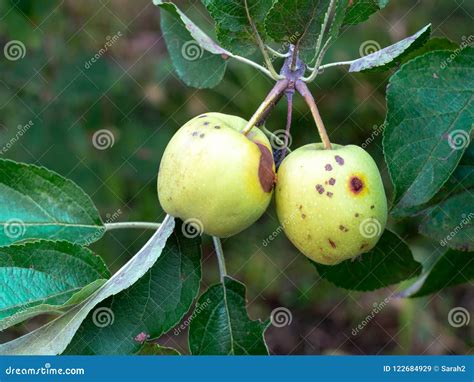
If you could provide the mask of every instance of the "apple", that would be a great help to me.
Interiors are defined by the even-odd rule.
[[[278,217],[285,233],[290,240],[301,252],[314,261],[326,265],[335,265],[347,259],[354,258],[371,249],[375,246],[385,227],[387,218],[387,202],[381,177],[376,164],[370,155],[360,147],[353,145],[344,146],[333,144],[331,150],[325,150],[321,144],[309,144],[299,148],[286,157],[278,171],[278,180],[276,188],[276,205]]]
[[[263,132],[255,126],[247,136],[241,133],[246,124],[245,120],[240,117],[218,113],[205,113],[194,118],[181,127],[172,138],[166,148],[161,161],[158,177],[158,189],[159,201],[166,212],[185,221],[190,221],[202,232],[219,237],[229,237],[252,225],[266,210],[271,199],[276,175],[271,146]]]

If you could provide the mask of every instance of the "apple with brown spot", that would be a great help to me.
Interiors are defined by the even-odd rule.
[[[276,190],[276,204],[278,217],[288,238],[301,252],[314,261],[322,264],[333,265],[367,252],[375,246],[385,227],[387,218],[387,202],[381,177],[378,168],[371,156],[363,149],[354,145],[344,146],[333,144],[331,150],[325,150],[321,144],[309,144],[294,151],[283,161],[278,171],[278,180]]]
[[[166,148],[161,161],[158,177],[158,194],[161,205],[168,214],[186,220],[193,219],[194,226],[198,225],[205,233],[219,237],[229,237],[243,230],[255,222],[266,210],[271,199],[276,175],[271,146],[266,136],[255,126],[247,136],[241,133],[247,122],[243,119],[235,116],[218,113],[207,113],[194,118],[181,127],[171,140]]]

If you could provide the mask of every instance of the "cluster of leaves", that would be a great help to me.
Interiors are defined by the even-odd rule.
[[[173,350],[161,348],[153,341],[177,325],[196,304],[189,326],[189,343],[192,354],[268,354],[263,335],[270,322],[250,321],[245,306],[245,285],[227,276],[198,297],[201,274],[200,238],[184,237],[180,222],[168,216],[146,245],[122,268],[112,276],[101,258],[86,247],[104,236],[106,228],[90,198],[74,183],[44,168],[0,159],[0,205],[9,207],[0,209],[0,282],[5,293],[0,303],[0,330],[4,329],[41,314],[54,314],[56,318],[41,328],[0,346],[0,354],[177,354]],[[368,291],[414,278],[411,287],[404,292],[404,296],[420,296],[471,280],[474,276],[472,257],[465,251],[472,251],[472,223],[465,224],[461,230],[456,230],[473,201],[471,192],[474,154],[469,138],[472,131],[472,65],[474,53],[471,48],[455,51],[444,41],[427,42],[431,29],[427,26],[414,35],[389,47],[351,62],[349,71],[385,70],[406,62],[392,77],[387,92],[388,111],[384,136],[385,157],[395,189],[392,214],[396,218],[423,216],[420,232],[436,240],[443,240],[451,231],[457,234],[446,241],[447,251],[425,268],[414,259],[409,246],[394,233],[387,230],[376,247],[356,262],[348,261],[336,266],[315,265],[322,277],[345,289]],[[194,24],[174,4],[154,1],[161,8],[163,34],[177,72],[188,85],[199,87],[212,87],[222,79],[229,56],[244,61],[254,57],[258,45],[290,43],[298,47],[301,56],[309,66],[315,62],[318,52],[318,38],[325,32],[334,41],[342,28],[361,22],[386,5],[388,1],[288,1],[230,2],[205,0],[204,4],[215,21],[218,44]],[[183,46],[193,40],[203,51],[198,61],[184,58]],[[103,325],[97,316],[101,311],[110,314],[108,325]],[[458,145],[453,133],[468,137],[467,144]],[[322,27],[329,13],[333,21],[324,32]],[[328,11],[330,4],[335,4],[333,12]]]

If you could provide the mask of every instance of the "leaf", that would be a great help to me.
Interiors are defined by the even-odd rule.
[[[465,189],[464,192],[456,193],[428,210],[420,226],[420,233],[439,241],[442,246],[446,246],[463,251],[474,251],[474,212],[473,208],[474,204],[474,186],[469,189]],[[474,166],[469,169],[471,179],[473,175]]]
[[[268,350],[262,335],[269,324],[250,320],[246,311],[245,285],[229,277],[225,277],[223,282],[212,286],[201,296],[198,303],[201,308],[191,321],[189,332],[189,341],[191,353],[195,355],[255,355],[268,354]]]
[[[400,61],[402,64],[411,60],[426,53],[437,50],[454,50],[458,48],[457,44],[446,38],[435,37],[430,39],[422,46],[416,49],[411,51],[407,54],[404,54]]]
[[[96,325],[93,311],[83,323],[69,346],[66,350],[66,354],[131,354],[139,351],[141,344],[134,339],[141,333],[147,338],[157,338],[174,327],[189,310],[199,291],[201,275],[200,263],[201,259],[200,238],[190,239],[183,236],[181,227],[177,227],[168,240],[161,256],[149,271],[138,281],[128,289],[104,301],[100,306],[113,313],[114,318],[113,325],[102,327]]]
[[[81,244],[89,244],[101,238],[105,230],[98,212],[91,200],[75,183],[53,172],[42,167],[14,162],[9,160],[0,159],[0,220],[0,246],[5,246],[17,242],[33,239],[40,239],[63,240]]]
[[[313,263],[321,277],[331,282],[336,286],[351,290],[368,291],[385,287],[414,277],[420,274],[422,269],[421,264],[415,261],[408,245],[393,232],[385,230],[376,246],[370,251],[353,260],[347,260],[337,265],[331,266]]]
[[[350,25],[358,24],[362,22],[367,20],[371,15],[379,11],[384,8],[388,4],[389,0],[353,0],[351,5],[346,12],[344,24],[352,24]]]
[[[329,31],[329,35],[332,39],[332,43],[334,43],[339,35],[341,27],[342,27],[348,6],[349,0],[336,0],[336,4],[334,14]]]
[[[474,112],[473,103],[474,78],[472,64],[474,57],[474,49],[466,48],[452,59],[453,51],[433,51],[404,64],[401,69],[391,77],[387,92],[388,111],[383,142],[385,157],[392,181],[395,189],[394,208],[392,212],[395,216],[406,216],[411,208],[426,203],[437,193],[457,166],[469,142]]]
[[[100,257],[96,256],[89,250],[78,245],[65,242],[39,241],[22,245],[16,244],[8,247],[0,248],[0,284],[2,292],[0,300],[0,331],[32,317],[45,313],[60,313],[73,305],[81,302],[88,297],[103,284],[110,275],[106,266]]]
[[[312,64],[314,60],[316,44],[320,33],[324,18],[329,6],[329,0],[304,0],[300,1],[288,0],[275,0],[265,20],[265,29],[270,37],[277,43],[286,43],[290,41],[298,47],[300,56],[305,63]]]
[[[153,0],[153,3],[161,8],[161,27],[166,44],[174,66],[178,75],[187,85],[198,88],[210,88],[216,86],[222,79],[226,69],[226,60],[222,57],[231,56],[230,52],[224,49],[217,44],[172,3],[158,0]]]
[[[265,30],[263,24],[264,19],[269,10],[272,5],[272,0],[241,0],[229,2],[230,1],[210,0],[202,0],[202,2],[209,12],[216,23],[217,36],[220,43],[227,49],[233,52],[244,56],[248,56],[255,52],[257,45],[253,30],[248,19],[245,3],[247,2],[250,16],[261,38],[265,41]]]
[[[419,297],[434,293],[449,287],[469,282],[474,279],[474,257],[470,253],[449,250],[439,258],[429,270],[420,277],[418,281],[405,291],[401,293],[401,297]]]
[[[54,355],[62,353],[68,345],[84,319],[95,306],[110,296],[115,295],[128,288],[140,279],[153,265],[160,256],[168,238],[174,230],[174,218],[167,216],[158,230],[141,250],[88,299],[68,312],[45,325],[21,337],[7,343],[0,345],[0,355]]]
[[[349,69],[349,72],[359,72],[373,70],[381,71],[382,70],[386,70],[396,65],[407,55],[414,50],[422,46],[429,38],[431,31],[431,24],[429,24],[413,35],[385,48],[363,57],[352,62]]]
[[[137,355],[156,356],[177,356],[182,355],[177,350],[172,348],[166,347],[164,347],[158,344],[148,343],[147,343],[143,345],[143,346],[137,354]]]

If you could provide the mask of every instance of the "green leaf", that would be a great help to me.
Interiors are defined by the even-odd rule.
[[[331,25],[329,31],[329,35],[331,38],[333,43],[335,42],[337,37],[339,36],[340,30],[343,25],[346,13],[348,6],[349,0],[337,0],[336,4],[334,14]]]
[[[351,290],[368,291],[385,287],[414,277],[420,274],[422,269],[421,264],[415,261],[408,245],[393,232],[385,230],[376,246],[370,251],[353,260],[347,260],[335,266],[331,266],[313,263],[321,277],[331,282],[336,286]]]
[[[200,298],[198,303],[201,308],[191,322],[189,330],[189,343],[192,354],[197,355],[253,355],[268,354],[268,350],[264,340],[263,333],[269,324],[258,321],[253,321],[249,319],[246,309],[245,286],[241,283],[229,277],[225,277],[223,282],[210,287]]]
[[[89,250],[78,245],[65,242],[39,241],[22,245],[16,244],[8,247],[0,248],[0,286],[4,294],[0,302],[0,331],[25,320],[44,313],[60,313],[73,305],[81,302],[88,297],[103,284],[110,275],[106,266],[100,257],[96,256]]]
[[[104,301],[100,306],[113,313],[114,319],[113,324],[105,327],[98,327],[95,323],[94,312],[91,312],[66,350],[66,354],[129,354],[137,352],[142,345],[134,339],[141,333],[150,338],[157,338],[174,327],[189,310],[199,291],[201,275],[200,263],[201,259],[200,238],[190,239],[183,237],[181,227],[177,227],[168,240],[161,256],[150,270],[138,281],[128,289]]]
[[[166,347],[164,347],[158,344],[147,343],[143,345],[143,346],[138,353],[135,353],[138,355],[155,356],[177,356],[182,355],[177,350],[172,348]]]
[[[329,0],[304,0],[300,1],[290,0],[276,0],[269,12],[265,20],[265,28],[268,34],[275,42],[284,43],[291,41],[298,47],[300,56],[305,63],[310,64],[314,63],[316,44],[320,33],[324,18],[329,6]]]
[[[386,70],[396,65],[407,55],[414,50],[422,46],[429,38],[431,31],[431,24],[429,24],[413,35],[385,48],[363,57],[352,62],[349,69],[349,72],[359,72],[373,70],[381,71],[382,70]]]
[[[391,77],[387,92],[388,111],[383,142],[385,157],[395,190],[394,207],[392,213],[396,216],[406,216],[411,208],[428,202],[440,189],[457,166],[469,142],[474,114],[473,102],[474,80],[472,65],[474,58],[474,48],[466,48],[456,56],[451,51],[433,51],[404,64],[401,69]]]
[[[389,0],[353,0],[351,5],[346,12],[344,24],[352,24],[350,25],[358,24],[362,22],[367,20],[371,15],[379,11],[384,8],[388,4]]]
[[[5,246],[17,242],[33,239],[40,239],[63,240],[80,244],[89,244],[101,238],[105,230],[98,212],[91,200],[75,183],[53,172],[41,167],[0,159],[0,220],[0,246]]]
[[[435,50],[454,50],[458,48],[457,44],[446,38],[435,37],[430,39],[422,46],[411,51],[407,54],[402,57],[400,61],[402,64],[409,61],[414,58]]]
[[[166,44],[174,66],[178,75],[187,85],[198,88],[210,88],[216,86],[222,79],[226,69],[226,62],[224,57],[230,56],[230,52],[224,49],[217,44],[172,3],[158,0],[153,0],[154,4],[161,8],[161,27]]]
[[[424,235],[439,241],[442,246],[446,246],[463,251],[474,251],[474,213],[473,209],[474,203],[474,188],[472,182],[470,189],[464,188],[463,192],[454,193],[448,198],[428,210],[420,226],[420,232]],[[463,166],[460,170],[468,170],[471,183],[474,173],[474,167]]]
[[[241,0],[229,2],[230,1],[210,0],[201,0],[215,21],[218,40],[225,48],[233,52],[244,56],[248,56],[255,52],[257,45],[253,31],[248,19],[245,2],[247,3],[250,16],[261,38],[265,41],[265,30],[263,24],[265,17],[272,5],[272,0]]]
[[[167,216],[158,230],[141,250],[89,298],[82,303],[74,307],[65,314],[43,326],[21,337],[7,343],[0,345],[0,355],[54,355],[62,353],[68,345],[84,320],[94,307],[109,297],[115,295],[128,288],[140,279],[154,264],[160,256],[168,238],[172,234],[174,226],[174,218]],[[108,318],[113,320],[113,315]]]
[[[439,258],[428,271],[421,276],[418,281],[405,291],[400,294],[403,297],[419,297],[434,293],[449,287],[469,282],[474,279],[474,257],[469,253],[452,250],[449,250]]]

